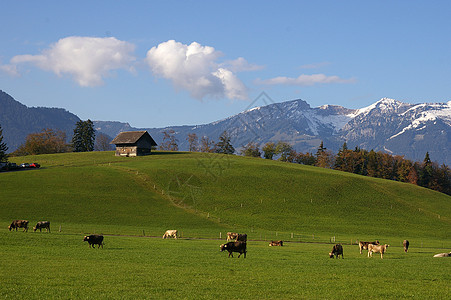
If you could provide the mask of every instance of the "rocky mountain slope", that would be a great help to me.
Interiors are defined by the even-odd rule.
[[[196,133],[198,137],[206,136],[216,141],[223,131],[227,131],[232,137],[232,142],[236,149],[250,142],[263,144],[269,141],[286,141],[293,145],[296,150],[302,152],[315,152],[322,140],[328,149],[336,152],[346,140],[349,148],[359,147],[369,150],[384,151],[421,162],[428,151],[432,159],[440,163],[451,164],[451,101],[447,103],[424,104],[413,104],[403,103],[392,99],[384,98],[369,106],[359,109],[349,109],[339,106],[326,105],[321,107],[313,108],[306,102],[300,99],[254,108],[231,117],[213,123],[196,126],[181,126],[162,128],[138,128],[142,130],[148,130],[158,143],[162,141],[162,131],[175,130],[181,151],[188,149],[188,143],[186,139],[189,133]],[[113,137],[120,131],[139,129],[131,127],[128,123],[96,121],[95,127]]]

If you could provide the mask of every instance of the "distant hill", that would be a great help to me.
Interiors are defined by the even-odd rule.
[[[6,93],[0,90],[0,125],[2,126],[4,139],[8,147],[8,152],[12,152],[25,142],[27,134],[39,132],[43,129],[48,128],[56,130],[60,130],[65,132],[69,141],[72,137],[76,122],[80,120],[77,116],[61,108],[29,107],[22,104]]]
[[[116,136],[120,131],[135,130],[147,130],[158,143],[162,141],[163,136],[162,132],[172,129],[176,132],[180,150],[188,150],[187,137],[189,133],[196,133],[198,137],[206,136],[216,141],[223,131],[227,131],[232,137],[232,143],[237,149],[251,141],[261,144],[271,141],[284,141],[293,145],[298,152],[315,152],[322,140],[325,146],[336,153],[346,140],[349,149],[357,146],[367,150],[383,151],[396,155],[403,155],[407,158],[416,161],[422,161],[428,151],[432,160],[451,165],[451,101],[447,103],[425,104],[409,104],[390,99],[384,98],[371,105],[361,109],[348,109],[340,106],[326,105],[314,109],[306,102],[300,99],[254,108],[231,117],[213,123],[196,126],[178,126],[162,128],[133,128],[127,123],[98,121],[94,122],[96,129],[111,136]]]

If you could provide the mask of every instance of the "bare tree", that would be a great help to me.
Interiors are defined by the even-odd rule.
[[[190,152],[194,152],[198,151],[199,145],[198,141],[198,137],[197,137],[196,133],[189,133],[187,139],[189,143],[189,150]]]
[[[109,151],[114,149],[110,143],[112,139],[107,135],[103,133],[98,133],[96,136],[94,148],[95,151]]]

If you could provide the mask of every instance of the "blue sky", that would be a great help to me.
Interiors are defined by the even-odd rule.
[[[269,102],[257,98],[264,91],[274,103],[301,98],[314,107],[331,104],[352,108],[365,107],[384,97],[411,103],[430,102],[446,102],[450,100],[451,56],[451,1],[406,1],[72,1],[2,1],[0,24],[0,88],[25,105],[64,108],[84,119],[128,122],[134,127],[160,127],[176,125],[197,125],[219,120],[240,112],[251,106],[259,106]]]

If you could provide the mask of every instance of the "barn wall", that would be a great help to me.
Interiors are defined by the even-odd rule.
[[[126,157],[133,156],[137,156],[137,146],[116,146],[116,151],[115,155],[118,156],[128,156]]]
[[[118,156],[128,156],[126,157],[140,156],[147,155],[151,154],[151,149],[149,148],[140,148],[137,146],[118,146],[117,144],[116,148],[116,152],[115,155]]]

